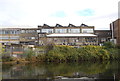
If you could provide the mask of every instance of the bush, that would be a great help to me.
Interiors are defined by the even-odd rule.
[[[63,52],[62,54],[63,49],[60,47],[56,47],[55,45],[54,49],[49,51],[46,55],[46,61],[52,62],[51,61],[57,62],[64,61],[65,61],[65,57]],[[64,50],[64,52],[65,52],[65,51]]]
[[[86,46],[82,46],[81,48],[75,48],[71,46],[61,45],[63,46],[58,45],[54,46],[56,45],[49,46],[49,47],[45,49],[48,49],[46,53],[44,54],[40,53],[39,55],[39,51],[36,55],[36,52],[31,49],[27,49],[23,55],[24,55],[26,60],[29,61],[33,61],[48,62],[69,62],[84,61],[91,61],[102,60],[100,61],[104,60],[115,59],[119,59],[118,49],[114,48],[113,47],[115,46],[110,43],[106,43],[106,44],[103,45],[105,46],[94,46],[90,45]],[[4,60],[5,59],[4,61],[9,61],[13,60],[12,58],[8,57],[7,56],[7,60],[5,56]]]
[[[100,46],[83,46],[85,47],[78,49],[82,51],[78,52],[80,53],[79,56],[80,57],[81,55],[82,60],[100,60],[109,59],[109,54],[106,49],[102,49],[104,48]]]
[[[23,54],[26,58],[26,60],[30,61],[35,60],[35,53],[32,49],[28,48],[27,51],[26,49],[24,54]]]
[[[38,54],[36,58],[37,60],[38,61],[42,62],[45,61],[45,56],[46,58],[45,54],[39,54],[39,56]]]
[[[110,59],[110,54],[107,50],[100,46],[84,46],[81,48],[75,48],[67,46],[56,46],[46,54],[46,57],[47,61],[62,62],[60,61],[72,62],[84,60],[106,60]]]
[[[114,43],[110,42],[105,42],[103,46],[104,46],[104,47],[107,51],[109,54],[110,59],[112,60],[116,59],[115,60],[119,59],[120,55],[119,54],[119,45],[115,45]]]
[[[2,62],[6,62],[13,61],[13,57],[9,56],[2,56]]]
[[[115,44],[111,42],[106,42],[102,45],[106,47],[104,48],[115,48]]]

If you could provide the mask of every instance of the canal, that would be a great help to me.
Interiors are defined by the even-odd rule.
[[[79,81],[77,80],[80,79],[89,79],[89,80],[94,81],[96,79],[110,79],[114,81],[117,79],[119,81],[120,79],[120,62],[118,61],[112,61],[96,62],[90,62],[86,61],[88,62],[71,63],[43,63],[21,64],[11,65],[13,64],[3,64],[2,67],[2,77],[3,81],[5,79],[40,79],[38,80],[47,79],[57,81],[61,81],[62,79],[68,81],[72,81],[71,79],[73,79],[73,81]],[[85,80],[87,81],[89,81],[87,80]]]

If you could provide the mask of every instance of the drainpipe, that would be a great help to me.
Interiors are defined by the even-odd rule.
[[[112,41],[114,39],[113,28],[113,23],[111,24],[112,34]]]
[[[111,26],[112,36],[111,43],[112,41],[115,45],[114,37],[114,33],[113,29],[115,28],[113,28],[114,26],[112,21]]]

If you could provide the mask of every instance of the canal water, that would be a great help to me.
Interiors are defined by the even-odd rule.
[[[72,63],[58,63],[60,64],[54,63],[41,63],[25,64],[18,64],[14,65],[8,64],[3,64],[2,67],[2,79],[50,79],[58,81],[60,81],[60,79],[66,79],[66,81],[68,80],[69,81],[73,81],[69,79],[73,79],[75,81],[75,79],[89,79],[89,80],[94,81],[94,79],[113,79],[111,80],[115,81],[115,79],[120,80],[120,62],[118,61],[113,61],[109,62],[111,61],[97,62],[90,62],[86,61],[88,62]],[[87,81],[89,81],[87,80],[85,80]]]

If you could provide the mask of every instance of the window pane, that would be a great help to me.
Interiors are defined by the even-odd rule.
[[[25,30],[21,30],[21,33],[25,33]]]
[[[55,29],[55,33],[67,33],[67,29]]]
[[[10,39],[19,39],[19,36],[11,36]]]
[[[0,34],[2,34],[2,30],[0,30]]]
[[[40,30],[37,30],[37,33],[40,33]]]
[[[53,33],[53,29],[42,29],[42,33]]]
[[[68,32],[71,33],[80,33],[80,29],[68,29]]]
[[[93,33],[93,29],[82,29],[82,33]]]
[[[4,37],[0,37],[0,39],[7,39],[11,38],[6,36]]]
[[[6,29],[5,34],[9,34],[9,30],[7,31]]]

